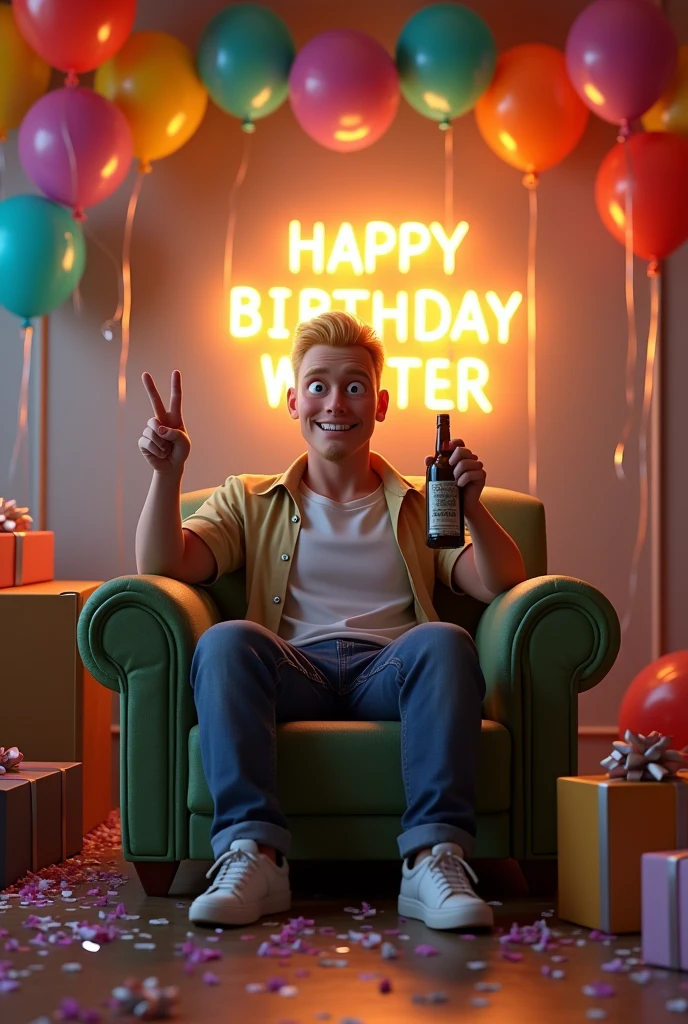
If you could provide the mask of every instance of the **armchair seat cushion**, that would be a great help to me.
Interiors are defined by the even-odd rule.
[[[278,773],[278,798],[285,815],[403,815],[406,806],[401,767],[400,722],[336,721],[299,721],[277,725]],[[496,721],[482,720],[478,771],[477,814],[509,811],[510,807],[511,773],[511,738],[507,729]],[[189,733],[189,771],[188,808],[191,813],[213,815],[213,805],[201,761],[199,728],[196,724]]]

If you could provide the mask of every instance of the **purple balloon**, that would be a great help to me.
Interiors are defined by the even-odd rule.
[[[293,63],[289,77],[290,102],[296,119],[307,134],[325,147],[341,152],[356,151],[371,145],[381,137],[393,121],[398,108],[400,97],[398,75],[394,61],[381,44],[367,34],[354,30],[342,29],[324,32],[309,41],[298,53]]]
[[[603,119],[616,124],[626,124],[644,114],[659,98],[670,83],[678,59],[678,44],[670,23],[662,11],[650,0],[595,0],[576,19],[569,33],[566,48],[566,60],[569,77],[584,103]]]
[[[128,173],[133,156],[133,139],[127,118],[113,103],[91,90],[79,87],[58,89],[42,96],[30,109],[21,123],[18,142],[20,159],[27,176],[50,199],[73,209],[77,214],[105,199],[117,189]]]

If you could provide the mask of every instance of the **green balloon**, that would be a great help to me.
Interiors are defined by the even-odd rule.
[[[240,3],[224,8],[207,24],[200,41],[197,54],[197,67],[199,75],[212,98],[224,111],[242,119],[246,127],[250,128],[255,120],[265,117],[275,111],[287,99],[289,72],[295,56],[295,45],[289,30],[284,21],[271,10],[258,4]]]
[[[0,202],[0,305],[25,320],[47,314],[65,301],[80,281],[85,267],[86,250],[82,228],[67,209],[41,196],[26,194],[11,197]]]
[[[402,93],[411,106],[425,116],[446,126],[455,118],[470,110],[490,84],[494,74],[497,56],[494,38],[486,22],[472,10],[459,3],[441,3],[422,9],[412,16],[401,31],[396,48],[396,60]]]

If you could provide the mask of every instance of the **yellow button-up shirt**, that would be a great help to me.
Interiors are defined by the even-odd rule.
[[[307,453],[302,453],[282,475],[231,475],[182,525],[202,538],[212,552],[217,562],[217,575],[203,584],[210,585],[221,575],[245,566],[248,604],[246,618],[263,625],[278,635],[287,590],[291,563],[298,540],[302,515],[299,484],[307,465]],[[370,451],[370,465],[381,479],[395,537],[406,566],[414,600],[416,622],[439,621],[431,599],[436,577],[456,594],[464,593],[452,583],[452,569],[458,557],[471,542],[467,528],[464,547],[449,549],[430,549],[426,543],[426,517],[425,478],[404,478],[378,453]]]

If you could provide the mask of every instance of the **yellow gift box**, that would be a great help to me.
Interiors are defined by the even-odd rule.
[[[557,781],[558,880],[558,914],[561,919],[608,933],[633,933],[641,930],[641,858],[644,853],[688,847],[688,773],[679,773],[674,780],[659,782],[633,782],[601,776],[560,777]]]

